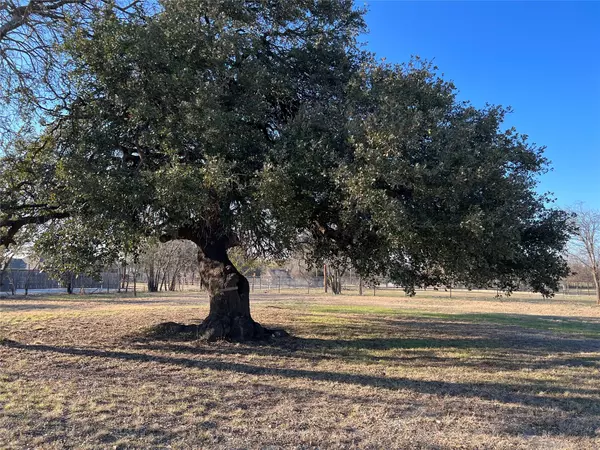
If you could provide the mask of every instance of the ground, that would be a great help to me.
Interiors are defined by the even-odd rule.
[[[486,293],[420,293],[417,297],[391,296],[330,296],[285,291],[269,294],[253,293],[253,317],[267,327],[283,327],[294,336],[255,344],[201,343],[190,340],[149,337],[147,330],[153,324],[168,321],[189,323],[203,318],[208,309],[206,298],[199,293],[129,297],[98,295],[0,300],[0,448],[480,448],[600,448],[600,310],[589,299],[560,297],[547,301],[533,295],[500,299]]]

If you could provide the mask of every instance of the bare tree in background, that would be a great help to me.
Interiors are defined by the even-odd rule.
[[[66,108],[74,93],[68,81],[69,62],[60,48],[71,31],[90,33],[95,11],[101,8],[110,8],[117,14],[132,14],[143,11],[143,0],[118,0],[114,1],[100,0],[0,0],[0,106],[0,153],[15,136],[24,134],[35,129],[37,122],[45,117],[58,115]]]
[[[306,259],[302,253],[303,252],[298,252],[292,257],[286,260],[284,267],[289,270],[292,277],[297,277],[302,278],[305,282],[307,286],[308,292],[310,292],[310,288],[313,284],[316,277],[316,272],[306,261]]]
[[[591,273],[585,265],[581,264],[580,259],[569,255],[569,267],[572,273],[567,277],[568,282],[579,283],[593,284],[593,277]]]
[[[575,214],[574,220],[576,227],[575,238],[571,248],[572,257],[574,260],[589,271],[592,277],[596,291],[597,304],[600,304],[600,211],[593,209],[586,209],[583,205],[579,205],[572,210]]]
[[[146,274],[149,292],[167,291],[175,291],[179,285],[181,289],[182,280],[189,277],[198,271],[198,262],[197,260],[198,250],[196,245],[190,241],[178,240],[165,243],[159,243],[152,241],[147,244],[140,257],[140,262]]]

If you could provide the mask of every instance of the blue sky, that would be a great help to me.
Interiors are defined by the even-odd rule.
[[[451,2],[375,0],[364,2],[369,11],[366,16],[369,34],[364,37],[368,49],[390,62],[405,62],[414,54],[434,61],[446,79],[454,81],[459,91],[459,98],[480,107],[488,103],[512,107],[514,111],[507,119],[507,126],[515,126],[520,133],[528,135],[531,142],[547,146],[546,155],[552,162],[553,171],[541,177],[539,190],[554,192],[559,206],[567,206],[583,201],[587,206],[600,209],[600,2],[527,2],[505,1],[500,2],[474,1]]]

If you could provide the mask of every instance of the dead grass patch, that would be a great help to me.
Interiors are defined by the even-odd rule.
[[[0,448],[310,448],[597,448],[600,444],[600,311],[591,305],[557,301],[531,302],[529,298],[494,299],[471,297],[442,301],[438,298],[332,297],[299,294],[257,295],[253,307],[255,318],[266,326],[286,328],[294,337],[259,343],[199,343],[194,340],[151,336],[142,331],[160,322],[195,323],[207,314],[206,300],[196,293],[179,296],[37,298],[32,300],[0,301]]]

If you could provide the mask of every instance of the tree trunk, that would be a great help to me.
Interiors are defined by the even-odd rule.
[[[5,276],[6,273],[8,281],[10,284],[10,281],[7,274],[8,268],[13,258],[12,256],[11,256],[6,259],[3,262],[0,268],[0,291],[2,290]]]
[[[594,270],[593,275],[594,282],[595,284],[597,305],[600,305],[600,275],[598,272],[598,270]]]
[[[169,285],[169,291],[172,292],[176,291],[177,283],[178,272],[179,271],[175,270],[171,278],[171,281]]]
[[[125,289],[126,280],[127,276],[127,265],[126,261],[123,261],[121,265],[120,272],[119,288],[119,292],[124,289]]]
[[[12,269],[9,273],[8,277],[9,279],[9,284],[11,292],[13,296],[16,295],[16,290],[15,275]]]
[[[341,277],[339,269],[331,269],[331,267],[328,271],[327,278],[328,284],[330,285],[333,295],[337,295],[341,294],[342,286],[341,281]]]
[[[158,290],[161,291],[165,290],[166,292],[165,284],[166,276],[166,270],[162,272],[162,276],[160,282],[160,286]]]
[[[155,266],[153,261],[151,261],[147,270],[147,278],[148,292],[158,292],[158,285],[155,270]]]
[[[210,311],[208,316],[198,328],[198,336],[210,341],[218,339],[230,339],[240,341],[263,338],[268,333],[263,327],[251,318],[249,301],[250,289],[248,280],[234,267],[227,254],[227,238],[219,238],[203,245],[201,241],[198,253],[199,273],[207,288],[210,301]]]
[[[26,276],[24,288],[25,292],[25,296],[27,296],[28,295],[29,287],[31,280],[31,276],[33,272],[33,271],[37,270],[37,265],[32,269],[27,269],[27,276]]]
[[[199,246],[198,255],[199,278],[202,284],[208,291],[210,307],[208,316],[198,325],[187,325],[172,323],[161,324],[157,326],[156,331],[165,331],[170,334],[179,332],[194,333],[197,338],[209,341],[224,340],[244,341],[287,336],[286,332],[282,330],[268,330],[253,320],[250,313],[250,285],[247,279],[234,267],[227,254],[227,250],[231,247],[229,238],[225,236],[206,236],[189,229],[181,229],[177,238],[191,240]]]

